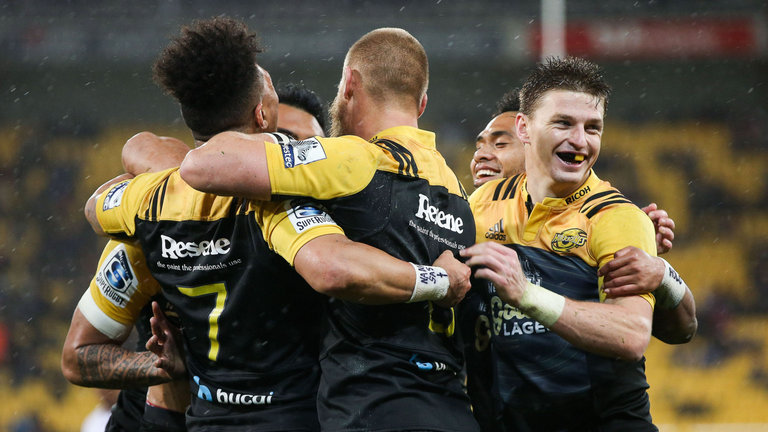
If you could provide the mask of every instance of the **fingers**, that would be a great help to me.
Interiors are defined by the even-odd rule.
[[[511,248],[492,242],[485,242],[473,245],[469,248],[465,249],[460,252],[461,256],[470,258],[465,263],[471,267],[478,267],[480,266],[489,268],[495,271],[501,271],[510,267],[519,266],[518,258],[516,252]]]
[[[647,206],[642,208],[643,211],[650,216],[650,214],[651,212],[656,210],[657,208],[657,207],[656,203],[651,203]]]
[[[163,344],[159,343],[158,338],[154,335],[147,340],[147,341],[145,345],[145,348],[149,351],[156,355],[160,356],[162,353],[162,345]]]
[[[634,295],[643,294],[650,291],[643,290],[638,286],[634,284],[630,284],[614,288],[604,289],[606,296],[610,298],[630,296]]]
[[[629,246],[619,250],[614,254],[614,258],[610,261],[602,266],[598,270],[598,276],[611,277],[615,277],[628,274],[637,270],[630,266],[638,259],[639,249],[633,246]]]

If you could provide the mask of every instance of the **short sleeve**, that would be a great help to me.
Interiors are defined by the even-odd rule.
[[[272,249],[292,265],[296,255],[303,246],[314,238],[329,234],[344,234],[343,231],[321,206],[299,199],[264,203],[258,221],[262,228],[265,240]]]
[[[643,211],[633,205],[624,205],[606,209],[599,213],[591,229],[590,238],[591,252],[596,260],[598,268],[613,259],[615,252],[628,246],[635,246],[653,256],[657,255],[656,251],[655,232],[652,222]],[[653,307],[655,303],[653,294],[645,294],[640,296],[645,298]],[[602,299],[602,278],[600,283]]]
[[[293,141],[285,139],[278,135],[273,135],[275,142],[265,142],[272,196],[281,197],[292,196],[311,197],[317,199],[329,199],[351,195],[360,191],[369,184],[378,166],[380,154],[374,151],[371,144],[358,137],[348,136],[333,138],[312,138],[302,141]]]
[[[141,310],[160,289],[158,282],[152,277],[141,249],[135,243],[112,240],[106,246],[101,256],[97,270],[87,290],[78,304],[80,311],[95,328],[112,339],[119,339],[127,334],[139,316]]]
[[[135,219],[143,203],[149,200],[151,194],[161,183],[167,179],[169,171],[178,169],[174,168],[163,172],[142,174],[132,179],[114,184],[101,193],[96,203],[96,216],[104,232],[110,235],[124,235],[130,237],[135,234]]]

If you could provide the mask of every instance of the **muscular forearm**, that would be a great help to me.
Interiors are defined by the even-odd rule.
[[[303,247],[297,255],[294,264],[299,274],[317,291],[336,298],[366,304],[388,304],[408,301],[412,294],[415,281],[415,271],[409,263],[398,260],[372,247],[359,243],[353,242],[342,235],[329,235],[316,238]]]
[[[694,336],[697,330],[697,321],[695,309],[695,302],[692,294],[690,290],[686,288],[686,292],[681,302],[674,309],[666,309],[658,307],[654,310],[653,336],[668,344],[681,344],[689,342]]]
[[[78,374],[69,378],[75,384],[88,387],[115,388],[144,387],[163,383],[171,381],[164,371],[153,366],[156,356],[149,352],[134,352],[113,344],[98,344],[80,347],[74,350],[76,358]]]
[[[179,172],[182,179],[194,188],[201,191],[220,195],[244,197],[261,200],[269,200],[271,196],[271,188],[264,144],[264,135],[249,135],[233,132],[223,132],[210,139],[206,144],[188,152],[180,166]]]
[[[590,352],[608,357],[629,360],[637,360],[641,358],[649,342],[651,330],[651,306],[644,299],[637,297],[625,298],[601,303],[570,300],[539,287],[530,286],[520,303],[521,311],[536,319],[575,346]],[[530,296],[529,292],[538,292],[545,295]],[[561,307],[555,305],[564,299]],[[559,307],[563,311],[557,315]]]

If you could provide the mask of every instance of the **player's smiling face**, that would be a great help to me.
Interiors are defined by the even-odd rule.
[[[532,117],[527,118],[529,138],[531,145],[526,147],[526,169],[529,176],[536,176],[547,183],[548,195],[559,197],[566,196],[578,188],[586,179],[600,152],[603,127],[604,105],[602,100],[586,93],[562,90],[550,90],[541,97]]]
[[[481,133],[476,138],[476,151],[470,164],[474,187],[478,187],[491,180],[513,176],[524,171],[524,153],[523,146],[515,131],[515,122],[516,112],[505,112],[492,119]]]

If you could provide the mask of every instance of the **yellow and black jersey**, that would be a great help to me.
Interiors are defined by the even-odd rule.
[[[372,245],[402,260],[429,265],[445,250],[458,251],[474,243],[475,229],[465,192],[456,176],[436,149],[434,133],[404,126],[387,129],[368,141],[357,137],[315,138],[297,142],[278,135],[266,148],[273,197],[308,197],[328,212],[350,239]],[[462,368],[460,348],[455,340],[453,312],[427,302],[379,306],[369,306],[332,299],[329,306],[329,329],[324,339],[321,357],[322,379],[319,396],[319,416],[324,431],[381,431],[402,430],[477,431],[458,373]]]
[[[479,420],[485,430],[537,430],[582,429],[598,423],[603,430],[656,430],[650,421],[644,362],[627,362],[611,359],[582,351],[499,298],[492,283],[478,279],[461,308],[469,374],[468,387]],[[477,227],[477,241],[495,241],[513,248],[529,281],[575,300],[596,302],[605,300],[596,269],[612,259],[615,252],[627,246],[637,246],[652,255],[656,254],[654,227],[645,213],[609,184],[591,173],[587,181],[572,194],[564,198],[545,198],[541,203],[533,203],[527,191],[525,175],[489,182],[474,192],[470,199]],[[655,298],[649,294],[643,296],[653,307]]]
[[[191,408],[188,412],[188,426],[204,431],[208,424],[220,427],[244,422],[263,424],[263,430],[317,430],[315,399],[319,379],[318,352],[318,325],[321,321],[322,300],[264,240],[264,231],[281,240],[283,253],[290,255],[312,238],[329,233],[343,233],[326,215],[305,211],[290,218],[284,203],[265,203],[202,193],[194,190],[181,180],[176,168],[159,173],[143,174],[131,180],[114,185],[101,195],[97,203],[97,217],[104,231],[110,234],[134,237],[140,242],[150,270],[161,286],[164,294],[175,307],[181,322],[193,395]],[[297,221],[306,212],[310,217]]]
[[[149,320],[152,316],[151,301],[157,301],[169,319],[175,320],[176,316],[172,306],[165,299],[160,292],[160,285],[151,275],[140,247],[133,242],[110,240],[104,248],[96,271],[88,289],[83,295],[78,304],[78,308],[91,325],[105,335],[113,339],[122,340],[134,326],[138,336],[135,347],[135,351],[145,351],[145,345],[151,334]],[[122,389],[112,411],[107,430],[138,430],[144,410],[147,388]]]

